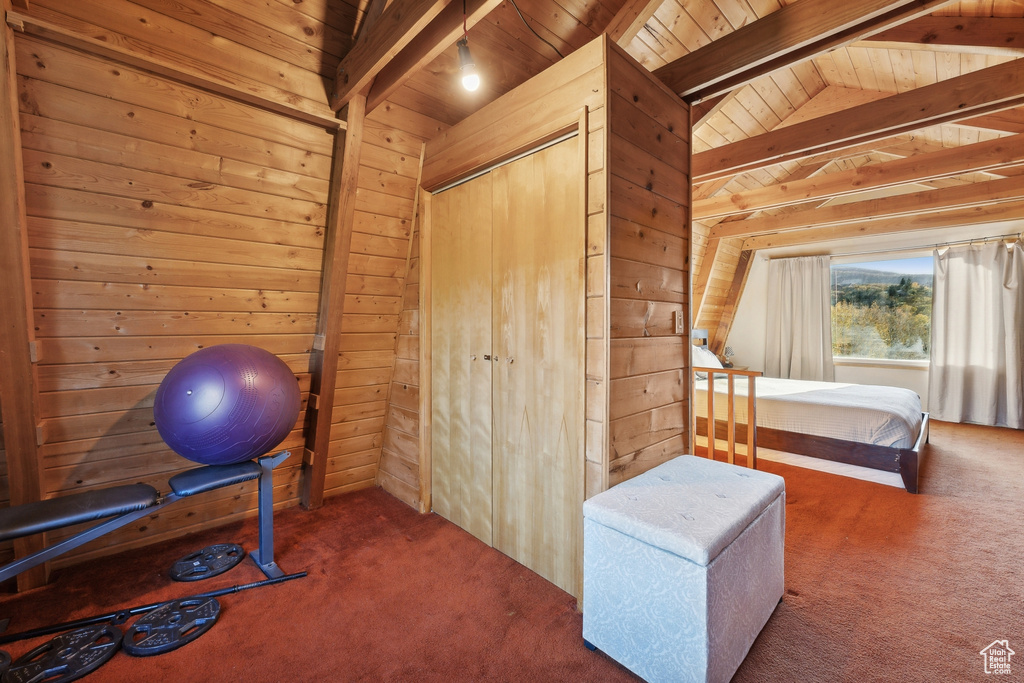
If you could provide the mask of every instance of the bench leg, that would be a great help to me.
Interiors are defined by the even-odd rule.
[[[279,568],[274,560],[273,519],[273,469],[290,456],[290,451],[283,451],[272,456],[263,456],[257,460],[262,469],[259,481],[258,497],[259,541],[259,549],[250,553],[253,560],[269,579],[282,577],[285,573]]]

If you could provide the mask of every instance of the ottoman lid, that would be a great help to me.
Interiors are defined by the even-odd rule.
[[[584,517],[644,542],[705,566],[736,538],[766,507],[784,491],[784,480],[777,475],[684,454],[597,495],[583,503]]]

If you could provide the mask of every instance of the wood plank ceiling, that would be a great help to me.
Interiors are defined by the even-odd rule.
[[[953,3],[902,26],[779,70],[729,92],[694,124],[694,154],[698,154],[801,122],[1013,61],[1023,54],[1024,7],[1013,1]],[[745,275],[740,265],[743,251],[781,244],[756,237],[800,223],[791,217],[835,202],[840,194],[847,203],[876,196],[866,191],[859,196],[846,194],[862,183],[864,174],[856,175],[856,169],[1012,136],[1024,130],[1021,109],[974,119],[914,129],[842,150],[771,165],[697,184],[694,189],[693,254],[695,325],[711,329],[714,347],[724,344],[735,308],[737,287]],[[666,1],[628,47],[635,57],[655,68],[780,8],[778,1],[748,3],[731,0],[695,3]],[[971,165],[953,164],[943,174],[921,162],[897,184],[889,185],[889,193],[915,192],[920,194],[961,184],[987,181],[1020,173],[1014,168],[994,168],[966,174]],[[844,214],[809,216],[805,229],[790,235],[787,244],[812,243],[835,232],[831,226],[856,213],[849,211]],[[842,181],[808,201],[785,185],[805,179],[806,187],[831,174],[845,174]],[[742,212],[742,199],[761,189],[761,197],[775,196],[774,204],[761,211]],[[718,239],[715,227],[725,224],[735,228]],[[790,220],[766,221],[765,215],[790,215]],[[734,226],[749,223],[745,238],[724,236],[745,234]],[[683,43],[680,27],[686,26],[691,42]],[[885,232],[897,225],[880,225],[871,232]],[[982,200],[995,198],[989,193],[978,193]],[[864,213],[878,215],[871,206]],[[915,225],[928,228],[928,220]],[[749,268],[749,255],[741,262]]]
[[[827,237],[849,237],[849,252],[863,236],[1016,218],[1020,212],[1017,188],[986,185],[957,198],[927,195],[936,190],[1015,177],[1024,159],[997,141],[1024,132],[1024,108],[1015,108],[1014,64],[995,74],[995,68],[1024,56],[1024,4],[1017,0],[987,0],[894,2],[864,1],[847,12],[867,18],[859,24],[852,19],[833,35],[794,46],[774,45],[768,32],[756,33],[779,10],[779,25],[813,34],[827,23],[807,14],[835,14],[836,7],[820,0],[571,0],[505,0],[469,29],[469,42],[485,85],[471,95],[457,87],[458,62],[454,48],[447,49],[395,91],[388,103],[431,113],[446,123],[453,124],[604,31],[610,33],[634,58],[672,84],[672,69],[707,63],[701,56],[718,47],[726,62],[742,45],[722,41],[739,30],[779,51],[765,58],[761,76],[694,92],[684,98],[694,102],[694,167],[692,261],[695,326],[710,328],[713,348],[723,346],[753,253],[764,248],[806,245],[809,254]],[[779,142],[767,134],[814,119],[829,126],[826,135],[838,138],[848,122],[839,113],[860,105],[856,113],[879,109],[909,112],[903,125],[859,133],[860,137],[771,159],[757,152]],[[987,90],[976,104],[978,116],[964,118],[954,109],[924,120],[910,106],[930,107],[944,99],[955,103],[970,88]],[[941,163],[943,150],[975,146],[984,163]],[[730,173],[715,150],[753,153],[752,161]],[[911,194],[902,208],[866,203],[884,195]],[[920,102],[890,99],[920,90]],[[919,231],[907,239],[925,245],[928,235]],[[867,220],[883,216],[913,216],[913,220]],[[1001,210],[978,209],[979,205],[992,206],[998,193]],[[845,208],[809,213],[841,202]],[[746,49],[735,60],[754,58]],[[936,85],[949,81],[949,91]]]

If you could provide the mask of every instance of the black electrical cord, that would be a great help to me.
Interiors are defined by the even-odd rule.
[[[522,13],[519,9],[514,0],[509,0],[526,27],[539,39],[553,49],[559,57],[564,59],[564,55],[551,43],[535,31],[526,20]]]

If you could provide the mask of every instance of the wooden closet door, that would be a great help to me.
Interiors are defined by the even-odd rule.
[[[584,175],[577,137],[493,170],[494,329],[495,350],[493,500],[493,546],[574,595],[579,595],[583,488],[585,356],[585,245],[583,193]]]
[[[432,491],[432,510],[491,545],[492,495],[491,393],[492,389],[491,334],[491,177],[486,175],[433,196],[431,203],[432,274],[432,325],[432,407],[431,411]]]

